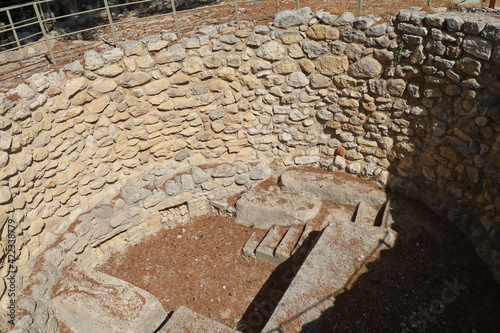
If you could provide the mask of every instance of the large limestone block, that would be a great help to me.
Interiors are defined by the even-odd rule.
[[[184,333],[186,332],[193,333],[218,332],[223,333],[234,333],[238,332],[216,321],[194,312],[183,306],[175,311],[164,327],[162,327],[157,333]]]
[[[387,197],[384,191],[375,184],[364,182],[355,177],[348,176],[343,173],[320,173],[312,171],[306,171],[291,170],[284,172],[281,176],[281,190],[285,192],[304,193],[314,194],[321,199],[334,203],[352,205],[357,205],[363,200],[375,205],[380,205],[386,202]]]
[[[272,178],[267,180],[245,193],[238,201],[236,205],[236,222],[241,225],[250,226],[263,229],[268,229],[275,225],[281,225],[285,226],[305,224],[316,216],[320,212],[321,200],[309,193],[302,194],[296,193],[288,193],[280,191],[276,183],[276,179]]]
[[[79,268],[68,268],[59,280],[58,289],[54,291],[52,302],[56,311],[57,318],[61,321],[72,331],[76,333],[85,333],[89,332],[102,333],[140,332],[149,333],[155,332],[160,326],[167,316],[166,312],[159,301],[151,294],[124,281],[97,271],[90,271]]]

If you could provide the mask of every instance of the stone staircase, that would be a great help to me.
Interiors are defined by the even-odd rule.
[[[315,241],[328,224],[326,220],[314,220],[304,225],[295,225],[289,226],[273,225],[268,231],[260,229],[254,230],[245,244],[242,251],[245,255],[277,265],[281,264],[287,260],[308,240],[310,246],[314,245]],[[378,226],[386,227],[387,221],[387,210],[389,203],[385,204],[381,208],[377,205],[372,204],[365,201],[361,201],[349,221],[359,225]]]
[[[281,333],[325,331],[321,321],[326,311],[333,307],[336,296],[343,292],[363,272],[365,263],[376,258],[380,251],[392,247],[396,238],[395,232],[388,228],[392,220],[390,213],[390,203],[382,190],[361,183],[355,180],[350,185],[346,179],[335,179],[335,175],[300,172],[292,170],[270,178],[244,194],[234,207],[219,203],[211,204],[217,209],[236,214],[236,222],[253,227],[253,231],[242,250],[245,255],[277,265],[299,262],[296,272],[284,294],[266,316],[268,320],[264,328],[256,327],[257,331]],[[158,332],[237,332],[181,306]]]

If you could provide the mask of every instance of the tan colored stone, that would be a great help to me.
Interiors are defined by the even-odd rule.
[[[315,64],[318,71],[323,75],[332,76],[344,73],[348,69],[349,63],[347,56],[342,56],[322,55],[316,60]]]
[[[184,72],[190,75],[197,73],[203,70],[203,64],[202,60],[198,57],[190,57],[185,60],[183,64],[183,68]]]
[[[126,88],[130,88],[138,86],[145,84],[151,80],[152,78],[151,74],[144,72],[135,72],[133,73],[125,73],[122,77],[120,84],[122,86]]]
[[[236,78],[235,70],[233,68],[227,67],[221,67],[217,72],[218,77],[221,79],[231,82],[235,80]]]
[[[318,40],[322,40],[326,39],[331,40],[335,40],[339,38],[339,31],[337,28],[329,26],[321,25],[314,25],[309,28],[307,32],[307,36],[312,39]]]
[[[307,73],[305,74],[310,74],[314,71],[315,67],[314,63],[310,60],[306,58],[304,58],[299,61],[299,65],[303,72]]]
[[[84,77],[79,77],[81,78],[71,79],[67,81],[66,82],[64,90],[65,90],[66,94],[69,98],[73,97],[76,93],[84,89],[87,85],[87,79]]]
[[[297,66],[295,61],[289,58],[286,58],[282,60],[274,63],[273,66],[273,71],[278,74],[289,74],[297,70]]]
[[[85,107],[89,112],[94,114],[101,113],[110,103],[110,98],[106,95],[104,96],[99,98],[91,102],[86,106]]]
[[[172,76],[171,79],[172,84],[181,85],[188,84],[190,81],[190,76],[187,75],[183,73],[179,73]]]
[[[291,45],[292,44],[297,43],[303,39],[302,35],[297,31],[282,31],[277,34],[277,36],[283,44],[287,45]]]
[[[168,89],[170,87],[170,83],[169,79],[163,78],[161,79],[150,82],[144,86],[144,89],[147,95],[156,95],[163,91]]]
[[[93,94],[95,91],[98,95],[93,97],[99,97],[101,93],[102,94],[114,91],[117,87],[117,84],[115,80],[109,79],[105,79],[97,82],[90,88],[89,93],[89,94]]]

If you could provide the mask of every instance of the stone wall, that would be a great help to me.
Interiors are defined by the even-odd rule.
[[[50,286],[64,267],[74,261],[91,265],[109,250],[180,218],[192,218],[208,210],[208,203],[245,190],[272,170],[292,165],[317,165],[361,175],[421,200],[469,234],[480,255],[500,283],[500,105],[500,19],[453,13],[433,13],[402,11],[389,22],[380,24],[372,17],[355,18],[350,12],[338,17],[306,8],[293,12],[280,12],[271,26],[203,27],[197,37],[181,39],[176,45],[155,35],[140,41],[125,41],[122,47],[100,53],[88,51],[83,60],[66,65],[63,71],[46,76],[39,74],[0,97],[0,197],[1,263],[6,263],[9,217],[16,224],[17,290],[24,288],[39,254],[45,255],[31,294],[50,309]],[[0,282],[1,307],[7,306],[6,285]],[[2,278],[8,274],[9,266],[4,264],[0,271]],[[50,331],[54,325],[45,323],[39,329]],[[215,207],[226,209],[224,202],[215,202]]]

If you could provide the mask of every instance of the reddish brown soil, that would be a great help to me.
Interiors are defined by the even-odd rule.
[[[254,298],[273,271],[275,266],[243,255],[241,250],[253,229],[235,224],[232,219],[210,214],[186,225],[163,231],[149,237],[138,245],[129,247],[125,252],[112,254],[108,262],[98,269],[101,271],[129,282],[155,295],[161,302],[167,312],[172,311],[183,305],[197,312],[231,327],[236,326]]]

